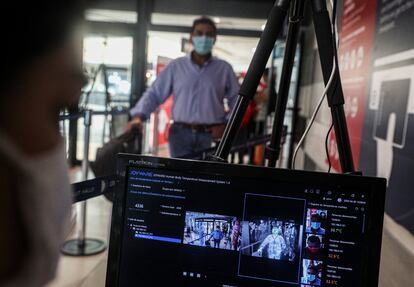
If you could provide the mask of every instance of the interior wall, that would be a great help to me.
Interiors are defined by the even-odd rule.
[[[145,0],[151,3],[155,13],[187,14],[206,15],[212,15],[232,17],[253,18],[263,18],[263,15],[266,15],[274,4],[274,0],[255,0],[253,6],[251,0],[173,0]],[[132,11],[137,11],[137,0],[94,0],[90,6],[100,9],[108,9]]]
[[[383,1],[371,0],[366,5],[366,1],[355,0],[347,1],[343,9],[338,10],[338,15],[346,15],[340,28],[339,64],[346,103],[345,110],[356,168],[366,175],[385,177],[388,181],[387,213],[414,234],[414,197],[411,191],[412,180],[409,171],[414,170],[414,40],[410,23],[414,16],[413,0],[394,2],[386,6]],[[324,88],[320,65],[317,52],[317,47],[312,24],[303,31],[304,43],[304,51],[299,100],[299,121],[304,125],[309,119]],[[302,149],[302,166],[308,165],[310,160],[317,170],[327,170],[327,158],[324,145],[324,140],[332,119],[326,102],[320,111]],[[340,166],[333,132],[329,138],[329,153],[335,171],[340,172]]]
[[[363,0],[344,1],[344,7],[337,10],[340,17],[340,33],[339,63],[346,102],[345,110],[356,166],[365,175],[386,177],[388,182],[386,210],[387,214],[384,226],[380,282],[380,286],[404,286],[414,281],[414,274],[408,271],[414,269],[414,196],[412,192],[414,163],[414,78],[414,37],[412,37],[412,27],[414,16],[414,2],[410,0],[397,1]],[[299,138],[309,120],[324,87],[313,28],[313,23],[303,29],[304,49],[299,96],[299,124],[296,139]],[[324,144],[326,135],[331,123],[330,112],[325,102],[298,156],[297,167],[311,170],[326,171],[328,167]],[[334,172],[340,171],[333,133],[329,138],[330,157],[334,166]]]

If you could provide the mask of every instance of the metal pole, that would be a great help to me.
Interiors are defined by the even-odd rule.
[[[82,201],[79,215],[81,226],[78,233],[78,238],[65,242],[61,249],[63,254],[74,256],[84,256],[97,254],[104,251],[106,248],[105,244],[102,240],[96,239],[92,239],[86,238],[87,201]],[[93,111],[89,110],[84,110],[84,154],[82,164],[82,180],[84,181],[88,179],[89,163],[89,154],[90,132]]]
[[[276,78],[274,77],[275,73],[275,67],[276,49],[274,48],[272,52],[271,58],[271,62],[267,80],[268,82],[267,87],[268,99],[267,112],[266,114],[267,116],[274,112],[276,104],[276,96],[277,96],[275,91],[276,89]],[[266,130],[265,127],[262,134],[266,134]],[[265,126],[266,128],[266,123]]]
[[[148,37],[149,26],[151,21],[151,16],[153,8],[153,0],[136,0],[136,7],[139,12],[137,22],[135,28],[135,33],[133,37],[133,53],[132,70],[131,93],[131,97],[130,101],[131,107],[134,106],[139,99],[146,88],[147,55]]]
[[[284,56],[282,71],[280,81],[279,91],[277,96],[275,114],[272,133],[271,142],[266,148],[265,156],[267,160],[267,167],[275,167],[281,151],[281,140],[283,136],[284,119],[288,100],[292,73],[296,51],[301,22],[304,14],[304,0],[296,0],[292,2],[289,20],[289,27]]]
[[[68,150],[68,158],[70,166],[75,166],[77,161],[76,157],[77,151],[77,142],[78,122],[78,118],[74,119],[69,119],[69,129]],[[74,115],[78,114],[79,110],[79,109],[76,104],[76,107],[70,107],[68,110],[69,115]]]
[[[332,120],[334,124],[334,129],[336,137],[339,155],[341,167],[343,173],[355,173],[355,169],[353,159],[351,146],[349,136],[344,109],[344,104],[345,102],[341,82],[339,69],[336,69],[331,87],[327,90],[327,98],[328,104],[331,110]],[[326,85],[332,71],[333,65],[333,60],[335,55],[336,67],[338,67],[337,54],[331,28],[331,20],[327,9],[325,0],[312,0],[313,19],[315,32],[318,45],[320,61],[325,85]]]
[[[240,88],[239,96],[226,127],[222,138],[212,159],[218,161],[226,161],[235,137],[238,131],[250,101],[252,100],[256,92],[257,87],[265,69],[267,62],[276,42],[278,36],[282,30],[284,21],[290,4],[290,0],[277,0],[269,14],[269,16],[255,52],[251,61],[245,78]]]
[[[92,117],[92,113],[89,109],[84,112],[84,148],[83,146],[84,154],[82,164],[82,180],[85,181],[88,179],[89,162],[88,158],[89,154],[90,130]],[[79,216],[81,220],[82,224],[80,229],[78,239],[79,237],[79,248],[85,248],[86,227],[86,223],[87,205],[86,201],[81,202],[81,207]]]

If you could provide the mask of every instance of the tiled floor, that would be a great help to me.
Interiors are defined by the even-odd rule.
[[[98,287],[105,286],[105,281],[107,257],[107,251],[97,255],[82,257],[75,257],[62,255],[59,264],[55,280],[46,286],[48,287]],[[87,222],[86,237],[100,239],[104,241],[107,245],[109,241],[109,234],[112,209],[112,204],[102,196],[87,201]],[[76,182],[81,181],[81,174],[80,169],[73,169],[70,174],[71,181]],[[73,227],[68,239],[75,238],[77,233],[77,229],[80,225],[77,221],[76,226],[73,222]],[[76,210],[75,214],[78,214],[80,207],[78,203],[74,208]]]
[[[81,287],[92,286],[96,287],[105,286],[105,280],[107,256],[107,251],[94,256],[78,257],[66,256],[62,255],[55,280],[48,285],[48,287]],[[99,197],[88,201],[87,212],[87,229],[86,234],[87,238],[95,238],[103,240],[107,245],[110,225],[110,220],[112,205],[109,201],[102,197]],[[70,238],[75,237],[76,232],[73,232]]]

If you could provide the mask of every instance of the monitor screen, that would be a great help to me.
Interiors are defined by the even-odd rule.
[[[275,176],[260,176],[253,168],[241,167],[228,174],[214,169],[209,172],[198,170],[192,162],[181,161],[182,169],[126,166],[120,246],[118,286],[181,286],[353,286],[369,286],[366,272],[372,258],[366,256],[365,249],[369,247],[372,229],[373,189],[360,184],[343,184],[330,179],[331,175],[312,174],[302,177],[303,172],[278,176],[278,170],[262,169]],[[354,177],[348,176],[350,183]]]

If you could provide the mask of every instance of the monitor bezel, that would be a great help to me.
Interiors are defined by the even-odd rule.
[[[248,178],[288,182],[296,182],[300,179],[310,184],[320,184],[321,181],[328,185],[344,188],[354,186],[363,187],[370,192],[368,196],[372,203],[371,214],[367,223],[367,229],[370,233],[367,239],[371,247],[364,250],[367,263],[361,273],[368,274],[363,286],[371,287],[378,286],[383,223],[385,203],[386,180],[382,178],[343,174],[337,174],[308,171],[291,170],[263,167],[240,165],[216,162],[165,158],[149,156],[128,154],[119,154],[117,164],[117,174],[119,181],[115,194],[113,205],[110,235],[106,281],[106,286],[118,286],[120,272],[119,271],[121,260],[121,247],[123,231],[126,194],[126,178],[128,168],[133,167],[165,169],[198,174],[205,174],[238,177],[246,174]]]

